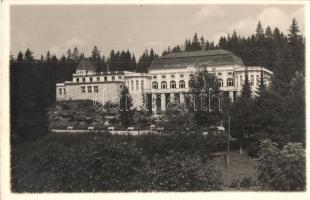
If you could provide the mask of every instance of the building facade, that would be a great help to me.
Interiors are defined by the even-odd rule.
[[[101,102],[115,102],[119,101],[121,90],[126,86],[132,99],[133,107],[139,109],[143,107],[154,111],[165,110],[168,103],[172,101],[185,102],[185,95],[190,93],[189,82],[198,70],[204,69],[216,76],[222,92],[230,97],[232,102],[238,94],[240,95],[245,78],[246,70],[247,72],[252,91],[254,96],[259,84],[261,72],[262,71],[266,86],[270,86],[271,78],[273,73],[269,70],[260,66],[245,66],[240,58],[228,51],[222,50],[209,50],[207,51],[183,52],[170,54],[154,59],[151,64],[147,73],[140,73],[125,71],[97,72],[92,63],[87,59],[82,60],[73,75],[73,80],[56,84],[56,100],[74,100],[89,99]]]

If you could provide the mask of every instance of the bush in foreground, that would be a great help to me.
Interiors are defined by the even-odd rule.
[[[263,188],[267,190],[292,191],[301,191],[305,189],[305,152],[301,143],[289,143],[284,146],[282,150],[278,148],[276,143],[272,143],[271,140],[263,140],[260,146],[259,159],[257,173],[258,180]]]
[[[207,166],[197,154],[171,151],[166,154],[156,154],[150,155],[136,145],[135,138],[130,136],[126,136],[95,134],[54,134],[47,136],[32,143],[14,147],[12,151],[12,190],[15,192],[104,192],[109,191],[113,192],[142,191],[202,191],[217,190],[221,188],[221,176],[219,172]]]
[[[152,159],[147,162],[147,166],[146,170],[145,177],[146,182],[144,184],[145,186],[143,190],[150,191],[207,191],[220,190],[222,185],[222,177],[221,173],[213,168],[211,168],[204,163],[199,156],[191,154],[172,152],[169,156],[164,156],[155,155]]]

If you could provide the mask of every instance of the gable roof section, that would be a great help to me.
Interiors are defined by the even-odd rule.
[[[88,58],[82,58],[82,59],[78,65],[79,66],[75,69],[78,70],[83,70],[96,71],[96,68]]]
[[[155,69],[178,68],[185,68],[189,65],[200,66],[206,65],[207,66],[211,66],[234,65],[239,65],[243,66],[244,65],[241,59],[233,54],[234,53],[224,50],[220,49],[218,50],[214,50],[198,51],[188,52],[172,53],[153,60],[149,68],[150,69]]]

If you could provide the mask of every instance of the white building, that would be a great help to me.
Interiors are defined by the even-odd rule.
[[[75,74],[73,74],[73,81],[68,81],[56,84],[56,99],[60,100],[93,99],[106,102],[119,101],[120,94],[124,86],[128,87],[130,95],[132,99],[134,107],[138,108],[145,106],[145,102],[148,102],[148,108],[154,111],[159,110],[165,110],[168,102],[177,100],[181,103],[185,103],[185,94],[190,92],[189,83],[192,76],[194,76],[198,69],[204,68],[210,73],[215,74],[221,86],[220,89],[225,94],[229,96],[233,102],[236,95],[240,95],[245,78],[245,71],[248,70],[248,76],[254,96],[258,87],[260,78],[261,70],[263,71],[264,80],[267,86],[270,84],[271,77],[273,73],[269,70],[260,66],[251,66],[245,67],[241,59],[227,50],[208,50],[206,51],[184,52],[170,54],[154,59],[149,68],[147,73],[138,73],[126,71],[118,72],[96,72],[96,69],[88,59],[83,59],[77,68]]]

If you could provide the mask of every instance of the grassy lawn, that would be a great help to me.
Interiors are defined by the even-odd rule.
[[[236,151],[231,151],[230,158],[230,165],[226,168],[225,157],[223,156],[217,157],[210,160],[209,163],[214,166],[218,169],[222,171],[224,184],[223,187],[224,190],[255,190],[255,188],[254,187],[246,188],[239,188],[235,187],[230,189],[230,185],[234,182],[238,181],[240,185],[240,183],[244,178],[248,178],[251,177],[252,181],[256,181],[255,172],[256,161],[248,156],[247,156],[245,152],[241,156],[238,150],[234,150]]]

